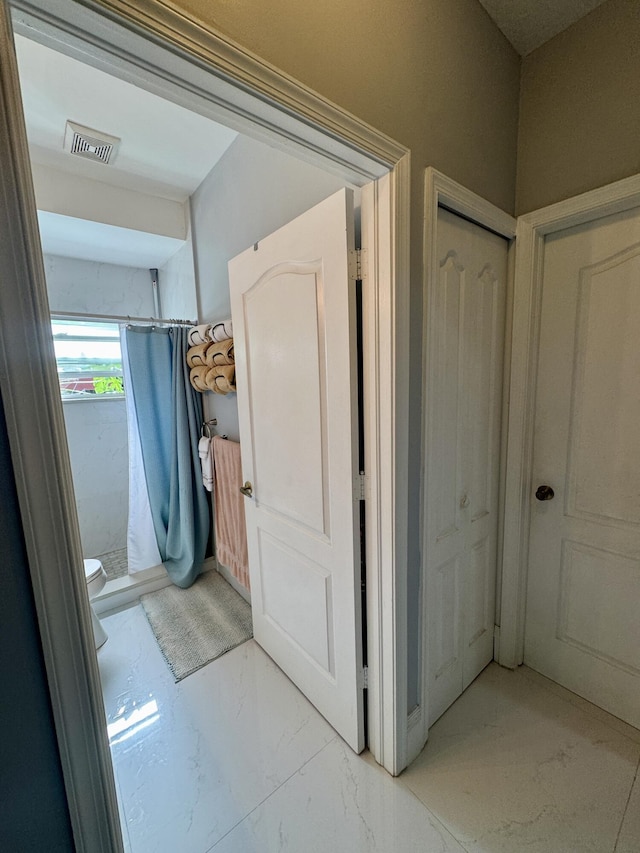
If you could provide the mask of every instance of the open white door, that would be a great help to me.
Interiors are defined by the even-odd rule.
[[[243,476],[251,485],[245,500],[255,639],[327,719],[357,753],[364,748],[362,640],[360,577],[360,538],[357,483],[358,440],[355,284],[349,280],[349,253],[354,247],[352,191],[343,189],[229,262],[229,270],[235,346]]]

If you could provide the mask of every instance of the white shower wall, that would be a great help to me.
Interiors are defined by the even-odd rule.
[[[141,316],[153,316],[153,300],[149,270],[51,255],[44,255],[45,271],[51,313],[76,312],[90,314],[101,314]]]
[[[126,408],[124,398],[119,400],[75,401],[63,405],[64,416],[69,447],[79,523],[84,557],[90,557],[125,548],[128,510],[128,453]]]
[[[182,319],[191,320],[197,319],[199,313],[198,309],[191,229],[189,228],[184,245],[160,268],[158,277],[161,313],[164,318]]]
[[[202,183],[191,197],[191,218],[201,323],[224,319],[230,316],[230,300],[227,264],[230,259],[344,186],[339,178],[287,154],[244,136],[238,136]],[[236,394],[223,396],[207,393],[204,400],[206,416],[218,418],[218,432],[227,434],[231,439],[239,440],[239,431]]]

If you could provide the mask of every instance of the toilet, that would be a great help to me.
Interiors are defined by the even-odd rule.
[[[107,577],[101,562],[96,559],[84,559],[84,567],[91,612],[93,630],[96,649],[99,649],[106,641],[108,636],[104,629],[91,604],[91,600],[102,591],[106,583]]]

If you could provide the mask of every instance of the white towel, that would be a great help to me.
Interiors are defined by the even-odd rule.
[[[188,335],[188,343],[189,347],[194,347],[208,342],[212,340],[210,333],[213,326],[209,323],[205,324],[201,324],[190,328]]]
[[[232,338],[233,338],[232,321],[229,319],[227,320],[212,324],[209,334],[209,339],[214,342],[218,342]]]
[[[203,486],[210,492],[212,492],[214,483],[214,460],[211,439],[205,436],[199,439],[198,448],[199,455],[201,462]]]

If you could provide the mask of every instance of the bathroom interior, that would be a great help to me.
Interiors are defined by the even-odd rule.
[[[51,314],[124,317],[138,322],[160,317],[214,322],[230,316],[227,260],[343,185],[338,179],[261,142],[215,124],[211,120],[22,37],[16,37]],[[160,565],[130,575],[125,558],[128,510],[128,444],[125,400],[119,396],[63,400],[84,558],[119,564],[92,605],[105,619],[126,615],[141,595],[170,583]],[[118,779],[119,793],[132,803],[128,827],[134,850],[208,850],[214,838],[203,829],[192,849],[183,839],[200,828],[188,807],[169,827],[168,797],[148,791],[148,803],[155,802],[156,814],[140,813],[140,756],[121,752],[120,765],[131,772],[126,790],[124,770]],[[250,750],[262,761],[261,744],[250,740],[262,721],[242,729],[248,747],[230,754],[225,770],[231,795],[222,790],[220,764],[202,762],[194,747],[184,747],[182,725],[174,716],[172,740],[200,786],[191,799],[212,812],[211,803],[220,801],[229,812],[228,823],[215,829],[219,838],[240,820],[240,809],[227,807],[246,794],[247,785],[237,768]],[[118,136],[123,142],[111,166],[75,159],[62,149],[68,120]],[[215,431],[233,441],[239,438],[236,395],[203,394],[203,422],[216,420]],[[140,728],[156,719],[162,708],[156,683],[147,683],[140,692],[136,719]],[[158,750],[149,750],[148,776],[163,785],[164,774],[176,777],[182,772]],[[236,709],[229,700],[226,719],[208,695],[201,700],[214,727],[237,720]],[[299,760],[302,767],[332,736],[318,726],[317,738]],[[282,683],[282,717],[298,701]],[[165,846],[135,841],[152,831],[166,836]],[[208,806],[200,796],[208,773],[213,792]],[[275,788],[292,775],[289,765],[273,776]],[[98,659],[119,640],[110,626],[110,637]],[[200,682],[187,678],[185,691],[197,694]],[[243,674],[238,681],[238,710],[244,697]],[[122,743],[133,731],[119,728],[115,735]],[[141,656],[128,633],[123,643]],[[553,700],[574,712],[569,698]],[[349,755],[337,754],[342,764],[351,768]],[[602,768],[594,764],[589,780],[597,778]],[[215,560],[209,557],[204,567],[215,571]],[[260,789],[254,800],[259,803],[267,795]],[[285,753],[278,738],[274,753]],[[295,778],[290,787],[304,787]]]
[[[188,323],[212,323],[231,317],[227,267],[228,260],[344,185],[337,177],[121,79],[18,34],[16,44],[50,309],[58,337],[75,333],[64,321],[111,321],[97,329],[118,339],[118,328],[168,317]],[[101,562],[106,576],[97,594],[91,589],[92,608],[99,617],[136,603],[140,596],[171,584],[163,565],[132,562],[127,552],[129,517],[135,529],[137,506],[130,506],[130,458],[126,400],[120,384],[107,394],[64,381],[63,406],[83,556]],[[202,433],[240,441],[236,393],[203,393]],[[78,126],[116,139],[110,163],[96,162],[70,153],[70,129]],[[216,565],[211,535],[203,569],[217,568],[245,599],[250,600],[249,590],[223,565]]]

